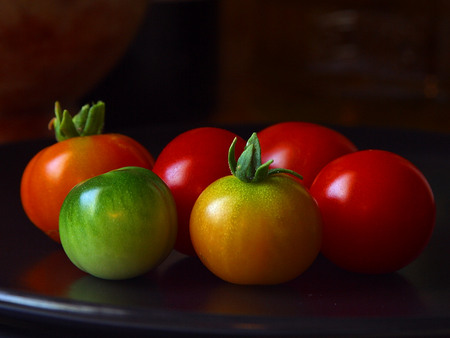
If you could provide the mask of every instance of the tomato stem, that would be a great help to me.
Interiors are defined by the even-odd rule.
[[[279,168],[269,169],[269,166],[273,163],[272,159],[263,164],[261,161],[261,150],[259,141],[256,133],[254,132],[248,140],[244,150],[236,162],[235,157],[235,147],[237,138],[234,139],[229,149],[228,157],[228,161],[231,173],[242,181],[248,183],[256,183],[265,180],[268,176],[281,173],[285,173],[290,174],[301,179],[304,179],[301,175],[289,169]]]
[[[62,109],[58,101],[55,104],[55,117],[49,122],[49,128],[54,129],[57,141],[62,141],[74,137],[94,135],[101,134],[104,125],[105,109],[105,105],[101,100],[91,106],[87,104],[83,106],[79,112],[72,117],[68,111]]]

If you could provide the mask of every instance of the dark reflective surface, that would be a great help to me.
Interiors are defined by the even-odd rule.
[[[378,148],[394,151],[408,158],[422,170],[432,186],[437,204],[437,223],[430,244],[419,258],[409,266],[394,274],[375,276],[360,275],[342,271],[321,257],[300,277],[284,285],[256,287],[234,285],[221,281],[206,270],[198,260],[174,252],[159,268],[139,278],[123,281],[108,281],[95,278],[80,271],[71,264],[60,247],[32,226],[21,209],[19,190],[20,178],[24,167],[33,154],[54,141],[28,142],[1,146],[0,151],[2,179],[0,183],[1,194],[0,253],[0,333],[2,325],[22,327],[33,322],[33,333],[44,330],[38,325],[64,331],[64,325],[74,324],[89,333],[93,329],[134,330],[138,333],[177,334],[284,334],[375,334],[413,335],[418,334],[442,335],[450,334],[450,248],[448,244],[450,238],[449,191],[450,154],[449,147],[450,136],[410,131],[340,128],[361,148]],[[165,144],[190,126],[166,127],[133,130],[127,133],[142,142],[156,156]],[[247,139],[253,130],[259,130],[259,126],[229,127]]]

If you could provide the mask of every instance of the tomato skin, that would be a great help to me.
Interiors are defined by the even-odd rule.
[[[189,221],[192,208],[199,195],[209,184],[222,177],[230,174],[226,155],[234,138],[237,137],[237,154],[241,153],[245,146],[245,141],[233,132],[221,128],[209,127],[200,127],[183,132],[166,145],[156,160],[153,170],[170,188],[176,201],[178,216],[178,233],[175,248],[179,252],[192,256],[197,255],[192,245],[189,233]]]
[[[306,187],[310,187],[315,177],[318,173],[328,162],[345,154],[353,152],[357,150],[356,146],[346,137],[342,134],[330,128],[313,123],[292,121],[293,122],[284,122],[272,125],[258,132],[258,136],[261,147],[263,163],[269,160],[275,160],[270,167],[273,168],[279,167],[289,169],[295,171],[303,176],[302,182]]]
[[[102,134],[89,136],[76,137],[56,143],[43,149],[34,156],[27,165],[24,171],[21,182],[21,199],[24,210],[31,222],[54,240],[59,242],[58,220],[60,208],[68,192],[77,184],[87,179],[106,172],[126,166],[137,166],[151,169],[154,163],[152,155],[140,144],[132,138],[119,134]]]
[[[322,214],[324,225],[322,252],[328,259],[344,269],[355,272],[374,274],[394,272],[408,265],[423,251],[431,236],[435,221],[435,203],[432,191],[425,177],[411,162],[396,154],[381,150],[364,150],[340,157],[323,168],[311,186],[311,192],[317,201]]]
[[[150,170],[139,167],[124,167],[89,179],[75,186],[66,197],[62,206],[59,219],[61,244],[69,259],[80,269],[97,277],[107,279],[124,279],[136,277],[149,271],[162,262],[172,251],[176,236],[177,224],[175,203],[169,189],[159,177]]]
[[[199,197],[193,208],[190,221],[190,232],[193,245],[201,261],[212,273],[226,281],[237,284],[278,284],[294,279],[311,265],[319,253],[321,240],[321,219],[317,204],[304,187],[291,177],[284,174],[269,176],[264,182],[252,183],[244,183],[234,176],[227,176],[216,181],[206,188]]]

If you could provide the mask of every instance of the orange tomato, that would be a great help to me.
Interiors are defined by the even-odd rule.
[[[43,149],[34,156],[27,165],[22,176],[20,191],[22,204],[24,210],[31,222],[54,240],[59,242],[58,220],[60,208],[68,192],[77,184],[89,178],[126,166],[137,166],[151,169],[154,163],[154,159],[144,146],[128,136],[117,134],[101,134],[97,135],[71,137]]]
[[[312,264],[320,251],[322,231],[321,218],[317,204],[305,187],[279,169],[272,173],[265,173],[269,163],[261,166],[257,138],[251,138],[237,163],[230,163],[233,174],[219,179],[207,187],[198,198],[192,210],[190,221],[190,233],[193,246],[199,258],[211,272],[226,281],[237,284],[279,284],[296,278]]]

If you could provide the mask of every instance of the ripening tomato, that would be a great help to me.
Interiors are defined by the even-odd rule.
[[[178,232],[175,249],[180,252],[192,256],[196,255],[191,242],[189,232],[189,219],[192,208],[198,196],[212,182],[230,173],[226,156],[231,143],[237,135],[225,129],[212,127],[202,127],[189,130],[179,135],[166,145],[156,160],[153,170],[170,188],[176,201],[178,216]],[[239,154],[244,149],[245,141],[238,136],[236,148]]]
[[[105,279],[128,279],[144,274],[159,265],[171,252],[175,241],[177,228],[176,207],[170,190],[159,177],[150,170],[138,167],[124,167],[89,179],[78,184],[69,192],[61,208],[59,220],[62,247],[71,261],[80,269],[94,276]]]
[[[435,220],[435,203],[432,191],[424,175],[410,162],[404,158],[391,152],[380,150],[364,150],[343,156],[331,162],[321,170],[312,185],[310,191],[318,203],[324,222],[322,251],[323,255],[340,267],[354,272],[369,273],[388,273],[403,268],[414,260],[420,254],[427,244],[433,231]]]
[[[304,186],[285,172],[294,173],[281,169],[268,170],[270,162],[261,165],[260,152],[256,134],[253,134],[237,163],[233,159],[233,145],[230,149],[230,167],[233,174],[216,180],[201,193],[192,210],[190,222],[190,233],[193,245],[198,256],[203,263],[212,273],[226,281],[237,284],[279,284],[296,278],[311,265],[319,253],[321,240],[321,220],[319,210],[315,201]]]
[[[64,199],[70,190],[78,183],[87,179],[106,172],[126,166],[137,166],[151,169],[154,163],[152,155],[139,143],[130,137],[120,134],[105,134],[93,135],[84,129],[83,136],[70,135],[61,136],[64,131],[57,129],[57,138],[62,140],[43,149],[34,156],[27,165],[24,171],[21,182],[21,199],[24,210],[31,222],[55,241],[59,242],[58,219],[60,209]],[[91,115],[91,121],[96,119],[98,123],[92,123],[87,127],[92,129],[94,124],[103,124],[102,114],[105,106],[100,102],[87,110]],[[72,121],[66,112],[64,123],[69,125]],[[79,115],[75,115],[74,120],[79,119]],[[80,113],[86,111],[85,105]],[[61,113],[56,106],[56,113]],[[63,120],[60,115],[58,120]],[[97,131],[102,127],[96,127]]]
[[[302,122],[282,122],[268,127],[258,132],[258,137],[261,145],[262,155],[262,162],[273,160],[272,167],[280,167],[289,169],[299,173],[303,176],[303,183],[306,187],[310,187],[315,177],[321,169],[330,161],[345,154],[353,152],[357,150],[356,146],[346,137],[342,134],[334,130],[327,127],[312,123]]]

